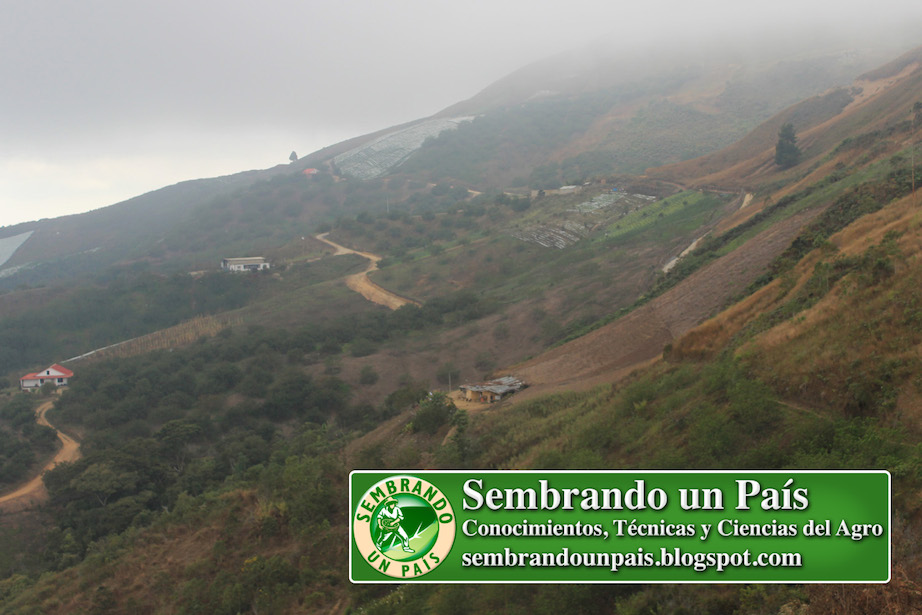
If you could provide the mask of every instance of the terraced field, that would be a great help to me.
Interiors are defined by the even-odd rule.
[[[563,249],[590,235],[594,231],[635,212],[644,211],[657,202],[657,198],[653,196],[612,191],[601,194],[591,199],[567,208],[560,213],[564,220],[531,225],[524,228],[514,230],[511,234],[515,238],[549,248]]]
[[[515,397],[521,399],[562,388],[583,388],[617,379],[643,363],[660,356],[665,345],[714,314],[765,270],[769,263],[788,246],[801,229],[822,211],[820,207],[801,212],[761,233],[740,247],[692,275],[662,295],[610,324],[509,370],[529,384],[531,388]]]

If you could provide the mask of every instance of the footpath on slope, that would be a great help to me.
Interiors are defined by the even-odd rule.
[[[62,445],[53,458],[33,477],[27,482],[10,493],[0,496],[0,510],[7,512],[16,512],[30,507],[47,499],[47,494],[42,477],[45,472],[53,468],[59,463],[75,461],[80,458],[79,443],[74,439],[58,430],[48,422],[46,415],[53,405],[53,399],[41,404],[36,410],[36,419],[37,423],[54,429]]]
[[[378,263],[383,257],[374,254],[352,250],[334,242],[328,238],[328,233],[323,233],[316,236],[318,240],[334,248],[334,255],[351,254],[356,254],[369,260],[369,264],[365,270],[359,273],[347,276],[345,280],[347,287],[360,294],[368,300],[377,304],[385,306],[392,310],[396,310],[404,305],[412,304],[420,307],[420,303],[387,290],[378,285],[369,279],[368,274],[378,269]]]

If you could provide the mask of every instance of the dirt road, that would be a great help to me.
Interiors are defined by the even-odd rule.
[[[378,263],[382,257],[374,254],[352,250],[327,239],[328,233],[323,233],[315,237],[335,249],[334,255],[351,254],[356,254],[369,260],[369,266],[362,272],[348,276],[345,280],[348,287],[372,302],[395,310],[404,305],[409,304],[420,306],[419,302],[400,296],[377,285],[368,278],[369,273],[378,269]]]
[[[55,429],[58,438],[61,442],[62,446],[52,460],[47,463],[38,474],[14,491],[0,497],[0,508],[8,512],[16,510],[21,510],[44,500],[47,496],[42,477],[44,472],[63,462],[71,462],[80,458],[79,443],[69,436],[57,430],[47,420],[46,415],[54,403],[53,400],[44,403],[36,409],[36,423]]]

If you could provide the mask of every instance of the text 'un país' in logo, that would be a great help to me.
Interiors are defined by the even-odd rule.
[[[378,481],[360,499],[353,516],[353,534],[355,542],[365,562],[376,570],[392,578],[407,579],[419,577],[432,571],[445,560],[454,542],[456,527],[455,515],[447,497],[432,483],[414,476],[398,475]]]

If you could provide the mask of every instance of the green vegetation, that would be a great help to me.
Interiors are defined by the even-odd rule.
[[[34,413],[36,396],[23,393],[14,396],[0,407],[0,490],[17,483],[27,476],[28,472],[33,470],[33,465],[44,456],[53,452],[57,443],[55,432],[51,429],[36,423]]]
[[[212,273],[199,278],[179,274],[167,277],[146,273],[135,275],[123,274],[101,285],[75,288],[21,314],[0,320],[0,373],[63,360],[101,347],[174,325],[199,315],[222,312],[240,307],[267,289],[273,283],[270,277],[260,275],[246,276]]]
[[[460,125],[457,130],[444,132],[436,138],[427,140],[423,147],[401,166],[399,170],[432,181],[449,177],[472,183],[480,183],[493,174],[492,168],[498,159],[505,159],[507,165],[521,170],[530,169],[535,163],[534,154],[550,151],[563,145],[575,135],[586,131],[598,117],[630,94],[626,92],[606,92],[575,98],[556,97],[529,103],[521,107],[496,109]],[[540,188],[557,187],[545,183],[534,186]]]
[[[666,291],[709,263],[729,253],[765,229],[798,212],[814,207],[828,205],[825,211],[806,227],[794,241],[747,290],[749,294],[791,268],[808,252],[823,243],[828,237],[862,216],[879,210],[888,203],[909,193],[911,186],[909,170],[890,159],[852,170],[838,169],[823,179],[799,191],[769,203],[757,214],[719,235],[709,235],[700,242],[692,253],[678,261],[670,271],[658,277],[650,290],[631,307],[609,315],[576,334],[582,335],[609,322]],[[677,194],[666,201],[682,197]]]
[[[332,608],[332,591],[340,585],[342,544],[340,538],[330,536],[330,521],[346,514],[339,494],[345,487],[345,471],[335,452],[342,443],[341,434],[320,427],[303,426],[289,440],[279,441],[256,463],[239,460],[240,469],[221,485],[198,497],[183,493],[173,499],[167,509],[158,508],[158,514],[145,513],[150,526],[143,530],[136,526],[92,544],[85,557],[72,529],[56,530],[49,540],[54,567],[80,571],[87,594],[65,610],[96,612],[169,608],[178,613],[234,613],[253,611],[279,612],[307,598],[314,608]],[[22,612],[28,604],[41,604],[42,612],[54,612],[76,597],[46,584],[47,576],[35,583],[19,574],[0,582],[0,604],[5,612]],[[108,488],[139,478],[136,473],[112,473],[103,465],[90,476],[77,479],[72,489],[85,489],[92,499],[105,496]],[[156,555],[163,541],[183,537],[189,547],[181,563]],[[128,568],[153,565],[157,568],[134,584],[134,595],[124,601],[129,572]],[[107,505],[112,510],[99,512],[109,518],[131,514],[131,506],[122,498]],[[67,506],[76,509],[80,504],[71,501]],[[260,553],[265,549],[273,551],[272,555]]]
[[[800,162],[802,154],[800,149],[797,145],[797,139],[793,124],[789,123],[784,123],[780,129],[776,146],[775,157],[775,163],[782,168],[789,168],[795,166]]]
[[[291,343],[301,343],[303,336],[281,346],[279,336],[262,335],[230,336],[180,351],[164,352],[85,366],[56,407],[57,420],[91,434],[82,443],[83,458],[49,472],[45,479],[60,531],[68,535],[69,552],[57,557],[81,555],[90,541],[125,529],[133,523],[143,522],[154,511],[172,507],[181,493],[197,494],[221,484],[224,479],[268,459],[280,425],[291,421],[320,423],[336,416],[342,424],[362,420],[349,412],[349,387],[333,377],[315,380],[293,367],[284,367],[284,357]],[[235,392],[244,400],[233,404],[227,397]]]
[[[433,392],[420,402],[415,412],[412,424],[413,431],[426,433],[431,435],[438,431],[442,426],[451,420],[457,410],[453,402],[445,393]]]
[[[448,297],[431,300],[422,309],[409,305],[395,311],[373,311],[358,317],[346,315],[323,326],[302,327],[291,331],[250,327],[243,331],[226,330],[215,338],[170,352],[161,351],[124,359],[103,361],[82,365],[79,376],[55,406],[56,419],[89,435],[82,442],[83,459],[55,469],[45,478],[61,531],[69,534],[71,547],[81,553],[90,542],[144,520],[153,511],[172,506],[181,493],[199,494],[267,459],[283,425],[332,423],[346,429],[361,429],[421,398],[418,391],[379,410],[350,405],[350,386],[333,376],[313,379],[297,366],[307,357],[312,363],[338,356],[347,344],[377,343],[418,330],[480,317],[488,307],[472,294],[460,292]],[[11,401],[4,414],[12,425],[44,434],[34,426],[29,408]],[[11,464],[31,463],[10,446]],[[362,385],[378,380],[373,369],[360,375]],[[419,424],[430,428],[424,417]]]
[[[655,96],[615,136],[600,136],[591,151],[561,150],[593,131],[610,108],[641,95],[667,93],[689,76],[677,72],[664,83],[645,82],[587,97],[552,97],[490,112],[428,143],[394,175],[367,183],[282,172],[205,195],[165,232],[162,224],[117,257],[130,262],[96,277],[92,286],[35,291],[0,321],[0,372],[45,363],[205,314],[232,314],[234,325],[185,346],[118,359],[87,360],[54,409],[52,421],[81,436],[83,458],[46,474],[49,500],[25,538],[8,515],[0,526],[0,611],[19,613],[139,612],[212,613],[323,611],[470,613],[653,612],[764,613],[841,610],[840,596],[865,598],[852,612],[898,604],[890,612],[918,610],[922,561],[915,538],[922,501],[922,452],[914,409],[922,393],[922,290],[918,289],[916,222],[839,252],[829,240],[834,233],[908,192],[911,181],[905,155],[893,153],[907,128],[900,123],[851,137],[821,160],[808,151],[809,161],[758,189],[764,197],[838,162],[826,177],[774,202],[732,230],[705,239],[666,276],[656,273],[666,259],[715,224],[729,197],[687,191],[651,202],[614,220],[576,208],[604,187],[592,183],[583,195],[514,196],[482,186],[509,186],[504,177],[543,188],[695,154],[745,130],[751,113],[708,114]],[[345,580],[347,471],[351,468],[888,468],[894,483],[894,582],[882,588],[769,586],[403,586],[353,586]],[[749,291],[782,277],[759,294],[760,306],[694,332],[705,351],[694,352],[692,334],[667,347],[663,360],[617,383],[468,413],[429,386],[495,370],[526,353],[581,333],[650,298],[788,217],[819,206],[825,209]],[[0,484],[16,482],[53,450],[54,433],[33,423],[35,397],[15,394],[0,407]],[[303,237],[322,226],[339,242],[385,256],[375,281],[424,303],[392,311],[370,304],[341,283],[367,265],[358,255],[319,259],[319,244]],[[160,275],[262,248],[275,249],[283,266],[260,276]],[[569,225],[583,238],[558,251],[511,238],[521,228]],[[733,77],[720,103],[763,114],[772,106],[744,76]],[[799,127],[838,112],[851,96],[839,90],[790,111]],[[93,252],[74,259],[74,270],[115,257]],[[783,128],[784,143],[797,148],[794,129]],[[815,66],[799,65],[810,79],[820,78]]]
[[[606,239],[622,239],[637,235],[646,229],[655,226],[655,232],[661,240],[670,239],[677,235],[689,233],[702,226],[716,211],[717,207],[723,204],[725,200],[718,195],[695,192],[683,192],[678,194],[656,201],[636,211],[626,214],[606,229],[605,234]]]
[[[894,267],[891,256],[898,252],[894,235],[889,234],[882,245],[873,246],[860,255],[855,257],[839,256],[830,261],[823,260],[815,265],[812,276],[785,302],[773,310],[762,314],[753,322],[750,329],[746,333],[750,335],[765,331],[813,306],[830,292],[838,281],[850,274],[857,274],[861,286],[876,285],[894,274]]]
[[[892,168],[889,162],[877,165],[878,171],[890,169],[883,177],[871,179],[840,193],[835,200],[815,221],[811,222],[783,253],[772,263],[767,272],[754,283],[751,288],[755,289],[777,277],[784,272],[790,270],[803,256],[816,247],[820,246],[832,235],[864,215],[878,211],[893,200],[909,194],[911,189],[910,170],[903,168]],[[781,199],[776,205],[780,206],[785,199]]]
[[[549,189],[615,173],[643,173],[646,168],[690,159],[719,149],[745,136],[747,132],[786,106],[835,87],[854,76],[843,79],[843,66],[829,58],[800,60],[765,69],[738,72],[729,79],[724,90],[712,103],[721,113],[705,112],[693,104],[682,104],[670,99],[673,93],[705,76],[699,66],[689,65],[661,70],[623,82],[614,87],[573,95],[550,96],[515,105],[484,110],[476,119],[430,140],[398,170],[435,183],[447,177],[482,186],[527,186],[536,189]],[[852,99],[846,90],[837,89],[799,105],[795,114],[799,125],[814,125],[839,113]],[[611,122],[607,115],[621,106],[637,106],[628,119]]]

